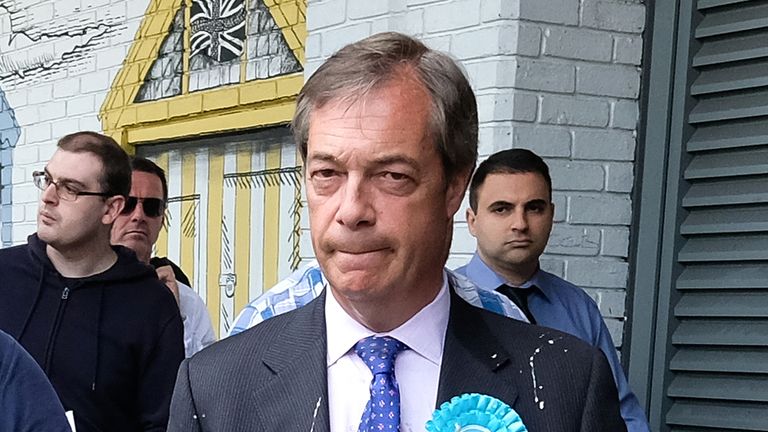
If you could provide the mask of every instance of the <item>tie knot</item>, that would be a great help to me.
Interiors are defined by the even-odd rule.
[[[538,289],[534,284],[527,288],[513,287],[506,284],[501,284],[496,290],[511,300],[521,311],[526,317],[531,324],[536,324],[537,322],[530,309],[529,304],[529,296],[533,294]]]
[[[407,349],[406,345],[394,338],[386,336],[382,337],[376,336],[370,336],[359,341],[354,347],[356,353],[368,367],[374,375],[382,373],[392,373],[396,357],[402,350]]]
[[[495,290],[500,291],[507,291],[511,290],[516,292],[523,296],[527,296],[537,289],[535,285],[531,285],[525,288],[516,286],[512,286],[507,284],[502,284]]]

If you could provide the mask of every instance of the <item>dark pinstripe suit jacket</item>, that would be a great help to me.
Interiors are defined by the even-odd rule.
[[[440,375],[437,406],[457,395],[472,392],[488,394],[503,400],[518,412],[531,432],[586,431],[620,432],[626,430],[619,412],[618,396],[608,363],[600,351],[571,336],[552,330],[515,321],[474,307],[452,294],[450,315]],[[324,294],[303,308],[268,320],[245,332],[218,342],[182,363],[172,401],[169,431],[244,432],[329,432],[325,341]]]

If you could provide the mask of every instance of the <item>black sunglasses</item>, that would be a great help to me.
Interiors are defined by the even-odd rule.
[[[129,214],[133,212],[140,201],[142,205],[142,210],[147,217],[158,217],[162,215],[165,209],[165,201],[159,198],[142,198],[130,196],[126,199],[125,205],[122,211],[122,214]]]

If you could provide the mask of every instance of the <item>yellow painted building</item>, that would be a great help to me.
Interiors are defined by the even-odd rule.
[[[156,245],[156,253],[179,264],[207,305],[215,328],[221,337],[227,333],[236,315],[249,300],[255,298],[298,265],[301,206],[300,161],[286,125],[294,114],[295,98],[303,82],[304,44],[306,37],[306,0],[152,0],[123,64],[100,111],[103,130],[115,138],[131,152],[153,159],[166,171],[170,187],[166,227]]]

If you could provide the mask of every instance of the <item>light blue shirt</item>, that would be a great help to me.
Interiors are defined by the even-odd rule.
[[[550,273],[540,270],[520,288],[535,287],[539,288],[528,296],[528,306],[538,325],[548,327],[571,334],[600,349],[606,356],[609,362],[616,382],[620,400],[621,414],[627,425],[628,432],[646,432],[650,430],[645,414],[636,397],[629,387],[626,377],[619,360],[613,342],[597,305],[589,295],[578,287]],[[476,253],[468,264],[455,270],[455,272],[466,277],[482,289],[488,291],[495,291],[501,284],[507,284],[506,279],[491,270]]]
[[[305,305],[320,295],[327,283],[317,261],[313,260],[293,273],[256,299],[249,303],[239,314],[230,332],[230,336],[241,332],[269,318],[298,308]],[[494,291],[482,290],[465,278],[446,269],[445,273],[449,283],[461,298],[473,305],[517,320],[528,321],[518,307],[506,297]]]

